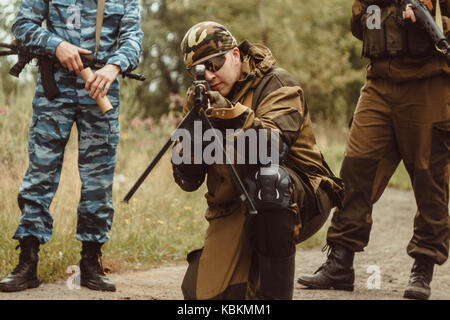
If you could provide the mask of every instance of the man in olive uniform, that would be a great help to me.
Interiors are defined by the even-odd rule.
[[[353,260],[355,252],[361,251],[367,245],[372,224],[372,206],[378,200],[399,163],[402,159],[410,176],[418,208],[414,221],[414,234],[407,247],[407,253],[415,259],[408,286],[404,294],[405,298],[426,299],[430,296],[430,284],[435,264],[441,265],[448,259],[450,230],[448,209],[449,193],[450,89],[450,70],[443,55],[436,51],[429,37],[418,23],[411,8],[403,6],[398,1],[378,0],[355,0],[351,24],[353,35],[363,41],[363,55],[371,59],[367,72],[366,84],[362,89],[351,127],[341,173],[346,190],[342,209],[335,211],[327,237],[327,243],[331,248],[326,262],[313,275],[301,275],[297,282],[311,288],[353,290],[354,282]],[[370,5],[378,5],[381,10],[381,28],[369,29],[367,9]],[[444,32],[449,39],[449,20],[450,0],[440,1]],[[424,1],[434,15],[437,6],[436,2]]]
[[[206,79],[211,88],[208,95],[211,106],[207,113],[214,125],[228,140],[234,138],[226,135],[228,129],[237,129],[237,136],[252,130],[266,130],[278,133],[279,139],[267,139],[266,146],[272,142],[279,151],[279,162],[264,165],[247,163],[234,165],[240,177],[244,180],[258,211],[257,215],[249,214],[246,207],[239,199],[239,195],[225,164],[191,164],[187,163],[173,164],[174,178],[184,191],[195,191],[207,179],[208,192],[205,196],[208,204],[206,215],[209,224],[203,248],[187,254],[189,264],[182,286],[184,297],[188,299],[292,299],[295,261],[295,245],[313,235],[326,220],[332,207],[339,203],[341,188],[339,179],[335,178],[325,162],[316,144],[303,90],[288,72],[275,66],[275,60],[267,47],[244,41],[238,45],[231,33],[223,26],[214,22],[201,22],[188,30],[181,44],[185,65],[191,73],[195,65],[203,64],[206,68]],[[193,107],[193,90],[188,90],[184,113]]]
[[[0,291],[10,292],[19,291],[40,286],[37,272],[39,246],[49,241],[53,230],[53,220],[49,208],[58,187],[62,167],[64,151],[74,122],[78,130],[78,166],[82,184],[79,204],[76,237],[82,244],[80,267],[81,285],[96,290],[115,291],[116,287],[102,271],[100,260],[102,245],[110,239],[107,233],[111,230],[114,212],[112,196],[112,187],[116,158],[116,151],[119,138],[119,83],[117,77],[119,72],[136,68],[141,54],[143,33],[140,27],[139,1],[107,1],[104,5],[104,16],[97,47],[96,42],[97,0],[22,0],[12,31],[23,46],[41,50],[50,55],[55,55],[59,63],[54,64],[54,75],[59,93],[52,99],[46,96],[40,70],[33,102],[33,115],[30,123],[29,142],[29,165],[19,191],[18,202],[22,214],[19,225],[13,237],[19,241],[20,251],[19,262],[14,270],[0,282]],[[107,65],[96,71],[86,84],[79,74],[84,69],[79,54],[91,54],[95,52],[100,59],[105,59]],[[106,114],[102,114],[94,99],[100,95],[107,95],[114,108]],[[41,26],[45,19],[46,27]]]

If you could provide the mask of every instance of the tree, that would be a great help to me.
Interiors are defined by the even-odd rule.
[[[130,80],[122,80],[122,114],[128,117],[140,116],[145,117],[150,116],[157,117],[167,112],[171,96],[184,95],[192,80],[185,70],[180,49],[180,43],[186,31],[193,25],[201,21],[216,21],[226,26],[240,42],[245,39],[255,43],[263,43],[271,49],[279,65],[292,73],[298,80],[305,90],[309,109],[313,117],[320,117],[332,119],[348,119],[353,112],[364,78],[364,66],[367,62],[360,58],[361,44],[350,33],[351,0],[330,0],[319,3],[313,0],[217,0],[213,1],[195,0],[141,0],[142,12],[142,28],[144,32],[143,55],[137,71],[147,76],[147,80],[142,83]],[[12,19],[3,9],[0,13],[0,35],[9,29]],[[0,62],[0,71],[4,71],[10,65]],[[18,1],[13,0],[14,8],[17,9]],[[3,81],[4,87],[8,86],[9,81]]]

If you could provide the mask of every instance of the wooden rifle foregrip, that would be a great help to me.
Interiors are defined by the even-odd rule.
[[[96,99],[97,104],[103,114],[105,114],[113,109],[112,105],[107,97],[108,96],[102,97],[100,94]],[[81,72],[81,75],[85,82],[93,75],[91,68],[87,67],[88,68],[84,68]]]

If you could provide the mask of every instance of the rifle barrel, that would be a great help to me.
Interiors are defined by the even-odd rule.
[[[16,45],[4,43],[0,43],[0,47],[7,48],[13,50],[15,50],[17,52],[18,50]]]
[[[131,198],[153,169],[162,157],[172,144],[174,142],[172,138],[173,137],[173,133],[177,132],[178,129],[185,128],[186,124],[192,122],[199,110],[194,107],[183,119],[174,131],[170,136],[168,140],[145,170],[138,179],[126,195],[122,201],[123,202],[128,203]]]
[[[122,201],[123,202],[128,203],[131,198],[153,169],[160,160],[165,153],[169,148],[172,145],[173,141],[169,138],[168,140],[160,151],[136,182],[126,195]]]
[[[11,50],[9,51],[0,51],[0,56],[4,56],[17,54],[18,53]]]

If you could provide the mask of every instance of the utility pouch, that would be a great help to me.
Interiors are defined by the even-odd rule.
[[[369,28],[368,23],[368,19],[373,19],[376,17],[372,17],[367,13],[362,16],[363,36],[363,43],[362,56],[372,59],[382,58],[392,56],[398,56],[406,53],[406,38],[404,30],[397,22],[397,9],[395,5],[394,5],[380,9],[380,17],[379,26],[374,26],[374,28]]]
[[[424,56],[431,55],[435,51],[433,42],[430,37],[425,30],[420,24],[421,23],[407,23],[405,28],[407,37],[408,49],[408,53],[412,56]]]
[[[405,31],[403,27],[398,22],[397,10],[395,7],[391,7],[391,12],[386,18],[384,28],[386,36],[386,48],[389,56],[394,57],[403,55],[407,53],[407,43]]]
[[[47,99],[51,101],[57,97],[60,93],[56,83],[54,71],[54,67],[53,60],[49,58],[39,58],[39,66],[44,93]]]

